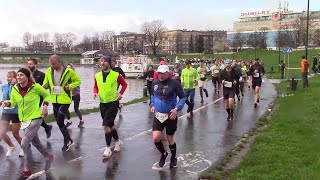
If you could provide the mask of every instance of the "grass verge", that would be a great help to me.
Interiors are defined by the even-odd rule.
[[[226,171],[224,167],[237,152],[241,147],[237,146],[224,158],[220,164],[212,168],[210,172],[202,176],[203,179],[294,179],[320,179],[320,154],[318,153],[320,149],[319,139],[320,133],[320,122],[318,118],[320,115],[320,108],[318,105],[320,102],[320,81],[318,77],[310,78],[310,87],[306,89],[301,88],[301,82],[299,82],[298,90],[292,94],[292,92],[287,92],[287,81],[277,85],[278,97],[275,101],[277,107],[271,116],[265,116],[260,119],[256,127],[248,133],[248,137],[256,137],[249,148],[249,153],[241,160],[240,165],[233,169]],[[246,138],[238,144],[245,144],[249,138]]]

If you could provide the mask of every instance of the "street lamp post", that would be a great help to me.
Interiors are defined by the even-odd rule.
[[[307,24],[306,39],[305,52],[306,50],[305,55],[307,60],[308,58],[308,44],[309,30],[309,10],[310,0],[308,0],[307,15]]]

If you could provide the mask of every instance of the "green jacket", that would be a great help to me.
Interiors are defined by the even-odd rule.
[[[48,92],[39,84],[35,83],[28,89],[27,93],[23,98],[20,93],[18,86],[16,85],[13,87],[10,98],[11,107],[18,106],[18,115],[21,122],[32,121],[30,120],[38,119],[42,117],[42,111],[41,111],[39,106],[40,100],[40,96],[44,98],[44,102],[50,102],[50,96]]]
[[[196,69],[192,67],[191,66],[188,70],[188,68],[184,68],[182,71],[181,76],[181,83],[183,83],[183,89],[195,89],[195,88],[197,84],[197,82],[200,78],[200,77]]]
[[[105,82],[103,82],[103,76],[102,71],[96,73],[95,77],[97,84],[99,92],[100,103],[108,103],[116,101],[118,94],[118,79],[119,73],[118,73],[114,71],[112,69],[107,77]]]
[[[53,74],[54,72],[52,67],[49,67],[46,72],[45,74],[45,78],[43,84],[46,86],[44,87],[50,90],[50,91],[52,103],[65,104],[71,104],[72,102],[72,90],[77,87],[80,86],[81,82],[81,80],[77,73],[73,70],[70,68],[64,68],[60,79],[60,84],[58,85],[62,87],[62,91],[60,95],[53,94],[54,80],[53,81],[54,76]],[[66,90],[65,87],[66,84],[70,85],[69,86],[69,90]]]

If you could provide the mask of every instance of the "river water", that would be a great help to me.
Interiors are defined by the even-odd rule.
[[[97,97],[97,101],[93,99],[93,87],[94,83],[93,82],[95,73],[99,71],[100,69],[101,68],[85,65],[76,65],[75,68],[76,71],[80,77],[82,81],[81,86],[80,84],[81,92],[81,96],[80,109],[86,109],[96,107],[100,106],[99,105],[99,101]],[[125,79],[128,84],[128,86],[126,92],[125,92],[121,101],[122,103],[130,101],[136,98],[138,98],[142,97],[143,93],[144,81],[140,79]],[[26,64],[0,64],[0,79],[2,83],[6,83],[6,75],[8,71],[17,71],[20,69],[18,68],[26,67]],[[48,67],[49,66],[40,66],[38,69],[41,71],[45,72]],[[52,114],[52,106],[50,105],[48,109],[50,114],[51,112]],[[74,111],[73,108],[73,104],[71,104],[70,109],[70,111]],[[2,101],[2,93],[0,90],[0,98]],[[0,110],[0,114],[1,112],[3,110]]]

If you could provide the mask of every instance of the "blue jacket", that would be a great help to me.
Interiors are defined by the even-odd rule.
[[[2,101],[9,100],[10,100],[10,97],[12,89],[14,85],[14,83],[11,83],[7,84],[3,84],[2,87],[2,92],[3,94]],[[18,109],[16,105],[13,109],[3,109],[2,113],[7,114],[18,114]]]
[[[179,82],[170,78],[164,81],[155,80],[152,84],[152,88],[151,105],[155,107],[155,112],[165,113],[169,113],[172,109],[176,108],[179,112],[183,107],[186,101],[186,98],[183,91],[182,87],[179,83]],[[179,100],[177,104],[177,101],[177,97],[179,97]]]

